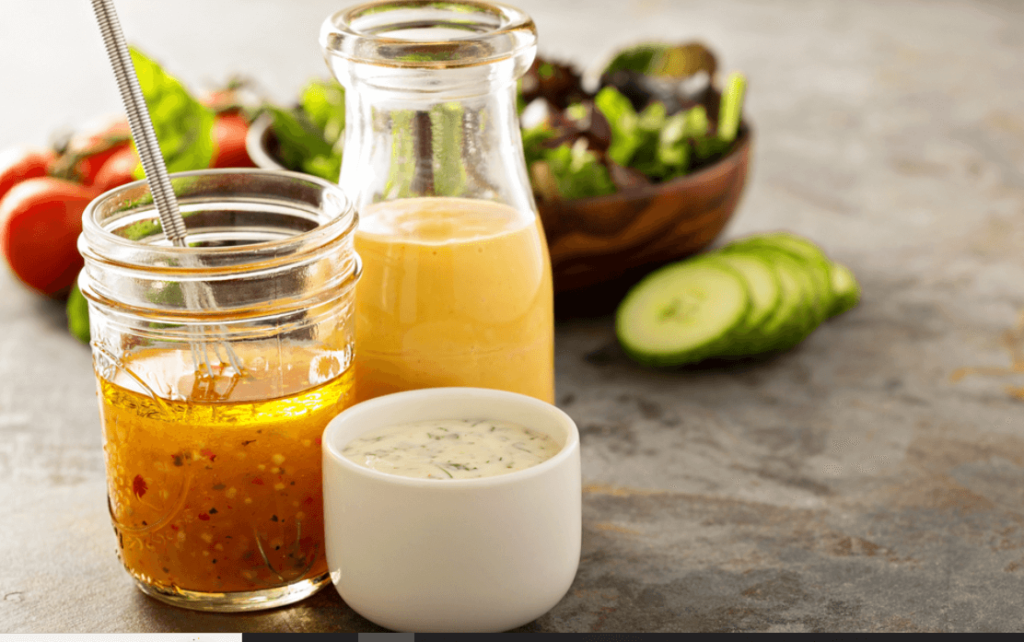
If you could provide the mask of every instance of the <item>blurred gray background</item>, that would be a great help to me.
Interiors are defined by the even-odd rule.
[[[328,75],[318,42],[319,27],[327,15],[355,3],[342,0],[117,0],[116,4],[126,38],[159,61],[192,88],[212,87],[239,73],[255,78],[271,97],[283,101],[291,100],[310,77]],[[88,0],[3,0],[0,24],[0,86],[4,86],[0,147],[18,142],[45,143],[48,131],[77,125],[90,116],[120,110],[117,93]],[[725,69],[746,68],[773,46],[761,26],[791,19],[765,2],[720,7],[717,2],[681,2],[677,0],[528,0],[513,3],[530,13],[538,23],[541,53],[585,64],[621,45],[641,38],[702,39],[720,53]],[[798,22],[788,26],[795,30],[812,29],[822,16],[809,1]]]
[[[1009,123],[1024,105],[1022,3],[1006,1],[900,1],[845,2],[821,0],[735,1],[697,0],[522,0],[515,3],[532,15],[539,28],[540,53],[588,67],[597,63],[617,47],[645,39],[702,40],[718,54],[721,71],[742,70],[749,78],[746,112],[756,128],[754,179],[730,230],[778,226],[773,209],[784,208],[781,219],[820,241],[842,243],[854,230],[843,227],[871,224],[871,217],[830,219],[826,227],[814,210],[861,210],[887,185],[852,185],[868,179],[858,168],[883,165],[891,161],[874,142],[882,136],[908,150],[896,163],[927,164],[952,154],[968,154],[962,140],[987,124],[1020,128],[1020,120]],[[237,73],[255,79],[269,98],[289,103],[309,78],[328,75],[318,44],[319,28],[326,15],[354,3],[337,0],[118,0],[116,4],[127,39],[141,48],[194,90],[217,87]],[[0,23],[0,148],[19,143],[45,145],[53,134],[122,109],[88,0],[1,0]],[[887,235],[883,242],[898,243],[931,221],[909,202],[900,234]],[[751,209],[764,183],[777,174],[772,202]],[[852,187],[865,188],[864,201],[840,202],[836,194]],[[1005,157],[1011,150],[997,135],[983,142]],[[978,201],[966,194],[964,204]]]
[[[632,0],[515,0],[538,23],[541,53],[588,66],[618,47],[643,39],[702,40],[718,53],[721,71],[742,70],[750,80],[746,113],[755,131],[752,173],[738,211],[722,238],[781,227],[811,238],[856,274],[865,291],[859,307],[823,325],[795,349],[772,360],[726,368],[664,373],[640,368],[615,351],[614,325],[608,317],[558,324],[556,341],[558,401],[581,428],[584,483],[584,557],[573,591],[528,631],[825,630],[1023,630],[1024,598],[1024,374],[952,377],[963,366],[1008,367],[1012,349],[1024,350],[1024,325],[1014,333],[1024,301],[1024,1]],[[62,307],[31,294],[0,269],[0,631],[373,630],[328,590],[294,607],[248,616],[203,615],[163,607],[135,591],[117,562],[105,504],[103,462],[89,351],[66,332]],[[253,78],[276,100],[288,103],[310,77],[327,75],[317,40],[320,22],[347,2],[314,0],[117,0],[127,37],[194,89],[214,87],[238,72]],[[45,144],[53,132],[121,109],[88,0],[0,0],[0,148],[16,143]]]

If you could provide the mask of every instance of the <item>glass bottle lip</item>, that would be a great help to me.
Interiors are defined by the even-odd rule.
[[[192,181],[235,180],[262,180],[274,182],[283,190],[281,195],[252,194],[249,200],[258,207],[260,200],[270,205],[276,199],[294,198],[280,206],[308,212],[311,221],[317,220],[317,224],[310,229],[284,238],[222,247],[179,247],[164,243],[140,242],[112,232],[105,217],[129,211],[155,219],[155,208],[147,181],[139,180],[113,189],[99,196],[88,205],[83,215],[83,230],[78,243],[80,253],[88,260],[137,268],[175,265],[175,271],[215,273],[221,269],[236,270],[245,266],[266,266],[294,260],[295,256],[318,251],[338,240],[353,235],[358,221],[358,216],[352,203],[338,185],[310,175],[287,171],[230,168],[226,169],[211,169],[174,173],[170,177],[175,189]],[[298,194],[304,186],[322,192],[323,204],[319,208],[311,203],[302,203]],[[238,198],[226,193],[221,196],[200,195],[194,200],[198,208],[205,203],[232,202]],[[192,267],[177,259],[187,255],[204,257],[203,267]],[[181,202],[184,210],[189,199],[187,195]],[[287,194],[290,186],[294,194]]]
[[[473,0],[381,0],[344,9],[328,16],[321,29],[321,43],[327,56],[338,56],[352,62],[406,69],[444,69],[476,66],[516,57],[533,49],[537,41],[536,27],[528,14],[514,7],[503,4]]]

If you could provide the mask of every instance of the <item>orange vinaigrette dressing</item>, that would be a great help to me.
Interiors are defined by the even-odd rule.
[[[255,371],[234,383],[217,382],[221,392],[211,392],[209,378],[195,383],[188,353],[149,351],[133,357],[126,363],[136,374],[154,369],[181,368],[180,390],[188,392],[188,399],[177,401],[157,400],[101,378],[99,382],[110,510],[118,537],[119,553],[126,568],[137,580],[160,589],[218,593],[260,590],[323,576],[327,571],[324,549],[320,437],[328,421],[351,403],[352,368],[318,385],[309,383],[342,369],[335,356],[323,373],[311,372],[314,367],[283,366],[283,372],[257,369],[267,361],[243,352],[244,363],[256,365]],[[302,390],[281,396],[278,390]]]
[[[463,198],[421,197],[374,204],[362,211],[354,246],[363,260],[363,273],[356,289],[356,328],[355,361],[358,400],[363,400],[403,390],[447,386],[472,386],[506,390],[526,394],[548,402],[554,401],[553,301],[550,262],[539,216],[497,203]]]

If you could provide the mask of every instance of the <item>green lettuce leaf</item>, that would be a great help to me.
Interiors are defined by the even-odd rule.
[[[331,181],[337,181],[340,173],[340,154],[334,153],[334,146],[324,138],[323,132],[302,112],[287,110],[267,104],[266,109],[272,116],[274,133],[278,142],[278,157],[282,164],[290,169],[304,171]]]
[[[685,173],[689,164],[690,150],[686,140],[686,121],[688,112],[679,112],[666,118],[659,133],[657,148],[657,160],[667,168],[666,178],[680,175]]]
[[[215,117],[213,110],[203,105],[190,94],[179,81],[169,75],[156,63],[132,47],[131,55],[141,89],[151,116],[154,131],[169,173],[206,168],[210,166],[215,155],[212,133]],[[146,178],[140,165],[135,171],[135,178]]]
[[[435,193],[450,196],[460,196],[466,190],[467,173],[463,163],[463,124],[464,110],[460,103],[456,102],[440,103],[432,107],[429,114],[434,144],[433,151],[433,176]]]
[[[661,102],[653,102],[647,106],[637,119],[636,138],[638,142],[629,165],[649,177],[659,179],[667,175],[671,169],[663,161],[659,152],[660,133],[666,121],[666,108]]]
[[[588,150],[584,139],[579,139],[573,146],[565,145],[546,151],[545,160],[555,180],[559,194],[564,199],[573,199],[604,195],[614,193],[616,190],[606,168],[592,151]]]
[[[335,183],[339,181],[342,157],[338,155],[331,155],[329,156],[317,156],[304,160],[302,164],[302,171]]]
[[[741,117],[746,84],[745,77],[737,72],[732,72],[727,79],[726,86],[721,98],[717,131],[718,138],[726,143],[731,143],[737,135]]]
[[[674,45],[658,42],[650,42],[637,45],[620,51],[606,67],[602,73],[611,74],[617,71],[629,71],[647,76],[678,79],[686,78],[702,71],[713,77],[717,67],[717,63],[712,52],[701,43],[693,42]]]
[[[709,127],[709,122],[705,107],[698,105],[684,112],[684,137],[688,138],[697,139],[703,138],[707,136]]]
[[[332,144],[338,141],[341,137],[345,127],[345,90],[337,81],[315,80],[308,84],[302,93],[300,101],[301,106],[311,123],[317,127],[323,134],[323,138]]]
[[[636,150],[641,144],[638,117],[629,100],[616,89],[612,87],[606,87],[599,92],[594,100],[595,107],[604,115],[608,122],[612,131],[612,140],[607,152],[608,157],[620,165],[628,166]]]
[[[521,130],[524,154],[526,165],[528,168],[535,162],[543,159],[545,154],[548,150],[543,144],[555,135],[554,130],[550,128],[547,124],[543,122],[531,128]]]

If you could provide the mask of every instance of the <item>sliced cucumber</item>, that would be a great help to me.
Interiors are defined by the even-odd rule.
[[[801,340],[814,326],[811,300],[813,287],[805,272],[805,265],[790,254],[772,245],[756,242],[756,238],[732,243],[722,248],[721,255],[755,256],[764,261],[776,274],[780,288],[779,302],[772,314],[762,321],[759,328],[752,329],[741,345],[730,351],[730,355],[749,354],[759,354],[784,349]]]
[[[812,302],[814,327],[828,318],[828,312],[832,308],[831,263],[825,254],[814,243],[785,232],[777,232],[741,240],[733,244],[739,247],[770,247],[785,252],[805,265],[805,273],[812,281]]]
[[[820,247],[808,240],[789,233],[782,232],[769,235],[767,239],[778,247],[798,256],[808,264],[809,274],[815,283],[816,293],[818,297],[818,324],[826,320],[833,305],[833,291],[831,285],[832,262]]]
[[[787,232],[773,232],[756,238],[758,241],[770,243],[787,250],[797,255],[811,260],[822,261],[828,263],[829,261],[823,250],[818,246],[812,242],[806,239]]]
[[[737,240],[716,252],[668,266],[649,275],[629,292],[617,313],[616,328],[620,343],[630,356],[641,363],[658,366],[672,366],[693,363],[711,357],[735,357],[787,350],[800,342],[826,319],[854,307],[860,298],[860,289],[852,273],[845,266],[832,262],[816,244],[791,234],[780,232]]]
[[[750,354],[752,347],[763,342],[763,325],[774,314],[782,299],[782,286],[779,281],[779,276],[768,260],[754,253],[734,252],[720,252],[708,258],[722,262],[735,270],[745,279],[751,299],[751,307],[743,324],[732,333],[729,343],[721,351],[721,356],[738,356]]]
[[[616,331],[623,349],[637,361],[648,365],[671,366],[693,363],[718,353],[727,344],[730,333],[743,325],[751,306],[748,288],[741,274],[722,262],[703,259],[697,259],[670,265],[653,272],[631,289],[619,307],[616,317]]]
[[[806,337],[817,326],[814,298],[814,286],[802,263],[791,255],[769,245],[758,248],[749,248],[749,251],[758,252],[769,261],[779,276],[783,294],[783,302],[779,307],[776,316],[769,320],[763,329],[763,340],[754,346],[759,353],[788,349]]]
[[[833,304],[829,312],[829,316],[834,316],[843,313],[856,306],[860,298],[860,287],[851,271],[844,265],[837,263],[832,263],[831,281],[833,296]]]

